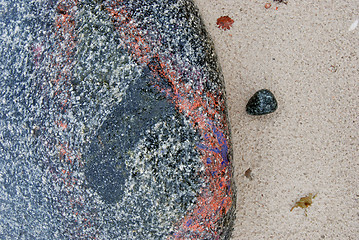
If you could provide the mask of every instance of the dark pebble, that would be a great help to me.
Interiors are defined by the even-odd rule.
[[[251,168],[249,168],[245,171],[245,175],[244,173],[245,177],[246,177],[251,180],[253,180],[252,173],[252,172]]]
[[[266,89],[263,89],[258,91],[251,97],[246,106],[246,110],[248,114],[253,115],[261,115],[268,114],[273,112],[277,109],[278,105],[273,93]]]

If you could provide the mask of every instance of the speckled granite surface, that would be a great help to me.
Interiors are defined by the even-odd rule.
[[[232,178],[230,131],[227,116],[223,79],[212,45],[196,9],[191,1],[173,0],[145,1],[26,1],[18,0],[1,2],[1,26],[0,131],[0,238],[5,239],[228,239],[232,228],[235,206],[235,189]]]

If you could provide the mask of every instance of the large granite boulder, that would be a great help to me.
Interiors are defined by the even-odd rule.
[[[0,3],[0,43],[1,49],[0,108],[0,239],[229,239],[235,212],[235,190],[232,177],[230,134],[226,109],[223,80],[210,39],[192,2],[185,0],[150,0],[146,1],[124,0],[13,0]]]

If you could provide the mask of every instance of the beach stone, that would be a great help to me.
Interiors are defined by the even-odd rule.
[[[17,0],[2,4],[0,20],[0,110],[0,239],[221,239],[229,239],[235,217],[236,190],[233,179],[232,150],[223,78],[212,43],[193,2],[189,0],[103,0],[59,0],[55,1]]]
[[[263,89],[258,91],[251,97],[246,106],[246,110],[248,114],[253,115],[263,115],[267,114],[272,113],[277,109],[278,105],[273,93],[266,89]]]

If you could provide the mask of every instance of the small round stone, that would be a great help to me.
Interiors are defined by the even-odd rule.
[[[277,109],[278,105],[273,93],[266,89],[263,89],[258,91],[251,97],[246,106],[246,110],[248,114],[253,115],[263,115],[268,114],[273,112]]]

